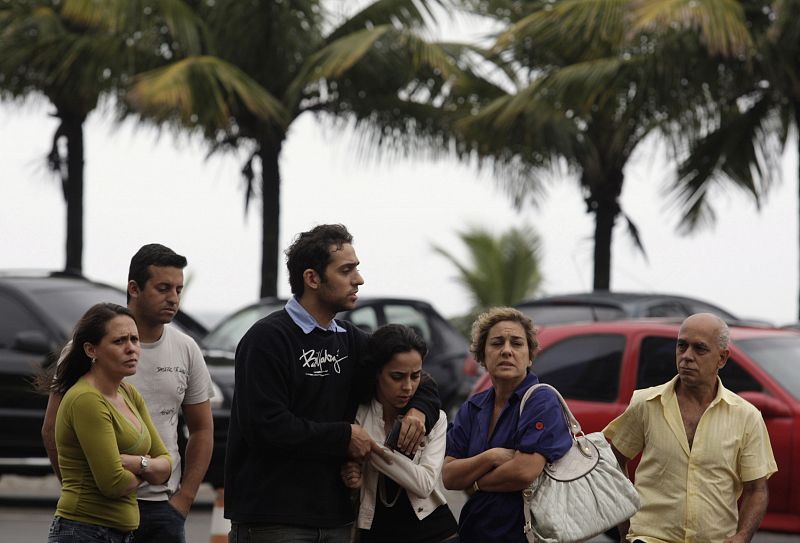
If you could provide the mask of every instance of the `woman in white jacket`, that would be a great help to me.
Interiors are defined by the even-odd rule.
[[[446,502],[440,481],[445,449],[447,421],[445,413],[440,411],[439,418],[412,458],[386,447],[387,452],[391,457],[391,465],[374,453],[364,464],[349,462],[342,467],[342,478],[347,487],[360,490],[360,506],[357,523],[361,543],[382,542],[453,543],[458,541],[457,524]],[[416,391],[422,377],[422,361],[427,351],[425,341],[408,327],[391,324],[378,329],[370,338],[364,362],[371,380],[364,385],[363,403],[359,407],[355,421],[364,428],[377,443],[384,443],[402,412]]]

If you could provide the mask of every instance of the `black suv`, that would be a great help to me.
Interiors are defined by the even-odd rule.
[[[31,380],[46,365],[54,362],[56,352],[68,339],[76,322],[90,306],[99,302],[111,302],[126,305],[126,295],[123,290],[77,276],[58,273],[27,274],[0,272],[0,474],[7,473],[26,475],[46,474],[51,472],[40,434],[48,397],[34,391]],[[215,454],[207,479],[217,485],[221,485],[222,467],[214,464],[224,457],[230,408],[230,394],[221,389],[232,389],[232,369],[209,367],[215,386],[215,397],[212,403],[215,427]],[[206,334],[206,327],[180,310],[172,324],[198,340]]]
[[[369,333],[387,323],[403,324],[410,327],[426,340],[429,350],[424,362],[424,369],[432,375],[438,385],[443,409],[452,416],[469,393],[478,373],[478,366],[469,353],[466,339],[427,302],[404,298],[365,298],[359,299],[356,309],[339,313],[336,318],[350,321]],[[200,343],[209,367],[232,367],[236,348],[240,339],[255,322],[284,306],[287,300],[275,298],[264,298],[260,302],[244,307],[221,321]]]

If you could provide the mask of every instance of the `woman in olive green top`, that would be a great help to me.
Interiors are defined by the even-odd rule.
[[[62,480],[61,493],[47,543],[95,542],[112,543],[132,541],[132,532],[139,525],[139,512],[136,500],[136,489],[143,480],[157,485],[167,480],[171,471],[171,461],[166,449],[153,424],[142,397],[132,385],[122,383],[123,377],[135,374],[140,352],[136,323],[128,308],[106,302],[91,307],[77,324],[67,353],[57,368],[51,389],[64,394],[56,419],[56,441]]]

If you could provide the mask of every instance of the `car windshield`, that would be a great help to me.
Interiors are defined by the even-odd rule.
[[[126,297],[125,293],[115,288],[92,284],[88,286],[72,285],[68,288],[53,288],[31,289],[28,294],[34,299],[36,304],[45,309],[50,317],[56,321],[63,334],[68,337],[76,323],[91,306],[100,302],[111,302],[126,306]]]
[[[573,322],[594,321],[609,321],[625,318],[625,312],[619,308],[607,306],[570,304],[571,305],[562,305],[558,304],[548,305],[541,305],[519,306],[520,310],[532,319],[535,325],[549,325]]]
[[[795,337],[776,337],[741,340],[736,341],[736,346],[745,352],[764,369],[767,373],[796,399],[800,400],[800,336]]]
[[[202,340],[203,346],[209,350],[216,350],[230,352],[234,352],[240,340],[250,327],[257,321],[273,312],[282,308],[284,304],[259,304],[261,305],[251,306],[242,310],[229,318],[225,319]]]

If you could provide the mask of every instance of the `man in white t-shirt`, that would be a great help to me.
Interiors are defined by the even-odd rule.
[[[135,316],[142,348],[136,374],[126,379],[136,387],[145,399],[152,418],[173,460],[173,473],[165,485],[144,484],[137,491],[141,522],[135,534],[136,543],[148,542],[185,543],[185,521],[210,462],[213,448],[213,422],[209,399],[213,396],[211,379],[199,348],[192,338],[168,325],[177,314],[183,285],[183,269],[186,265],[186,258],[160,244],[149,244],[142,247],[131,259],[127,287],[128,307]],[[54,429],[56,414],[62,396],[51,393],[42,430],[43,440],[55,472],[59,475]],[[178,415],[183,414],[189,433],[182,474],[178,443]],[[147,460],[142,458],[142,469],[146,469]]]

